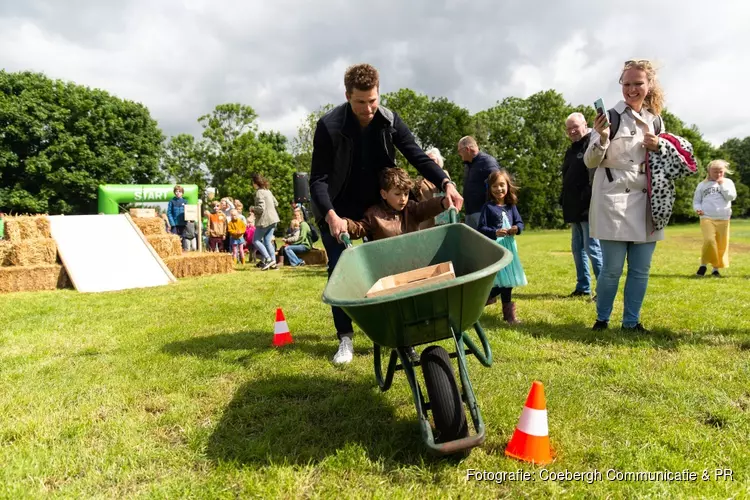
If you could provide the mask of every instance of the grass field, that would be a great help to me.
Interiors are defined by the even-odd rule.
[[[517,239],[530,284],[515,293],[522,326],[506,328],[499,305],[488,307],[482,319],[492,344],[496,364],[488,370],[471,358],[469,369],[487,427],[487,442],[462,461],[431,458],[422,445],[409,389],[402,372],[397,373],[392,390],[380,394],[372,373],[372,349],[363,333],[355,336],[355,358],[351,366],[338,370],[329,361],[337,346],[328,309],[319,300],[326,279],[323,267],[261,272],[249,267],[231,275],[183,280],[169,287],[90,295],[61,291],[0,296],[0,496],[7,498],[66,497],[365,497],[392,498],[557,496],[562,497],[749,497],[750,487],[750,221],[732,221],[731,265],[726,278],[694,278],[701,243],[698,225],[670,228],[656,251],[642,318],[651,335],[624,334],[617,329],[592,333],[595,305],[583,299],[564,298],[573,290],[575,278],[567,231],[528,232]],[[551,440],[558,458],[546,469],[558,472],[600,471],[602,479],[593,481],[542,481],[539,468],[505,458],[504,449],[514,430],[533,379],[545,383]],[[609,469],[623,472],[688,470],[699,473],[696,482],[606,480]],[[275,307],[283,307],[296,343],[276,351],[271,347]],[[467,470],[529,471],[535,481],[467,481]],[[732,469],[733,480],[715,479],[714,469]],[[622,306],[619,294],[611,324],[619,324]]]

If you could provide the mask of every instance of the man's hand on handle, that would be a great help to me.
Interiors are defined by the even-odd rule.
[[[341,242],[340,235],[347,233],[347,222],[343,219],[338,216],[334,210],[330,210],[327,214],[325,218],[326,222],[329,226],[330,234],[337,240],[335,241]]]
[[[463,205],[463,198],[458,192],[455,186],[452,182],[445,183],[444,189],[446,197],[451,201],[448,202],[455,207],[457,211],[460,211]]]

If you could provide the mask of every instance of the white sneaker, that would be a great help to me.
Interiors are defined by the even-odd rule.
[[[353,343],[351,338],[347,337],[342,337],[340,341],[339,347],[336,353],[333,358],[333,363],[336,365],[340,365],[347,364],[351,362],[353,358]]]

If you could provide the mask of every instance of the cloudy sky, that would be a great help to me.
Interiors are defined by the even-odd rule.
[[[623,60],[644,57],[658,62],[669,109],[687,122],[697,124],[707,138],[717,144],[728,138],[750,136],[750,102],[743,95],[750,79],[750,4],[741,1],[607,2],[484,0],[384,0],[365,2],[354,0],[116,0],[0,0],[0,67],[10,71],[31,70],[84,85],[103,88],[120,97],[145,103],[167,136],[183,132],[200,134],[197,118],[222,102],[240,102],[253,106],[260,118],[261,127],[293,136],[304,115],[324,104],[343,102],[343,72],[350,63],[370,62],[380,70],[382,93],[408,87],[431,96],[445,96],[475,113],[508,96],[524,97],[543,89],[556,88],[573,104],[591,104],[600,95],[610,107],[621,97],[617,81]]]

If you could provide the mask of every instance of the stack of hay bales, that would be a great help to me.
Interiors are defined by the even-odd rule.
[[[27,291],[50,290],[71,286],[63,266],[58,263],[56,242],[51,238],[49,221],[46,216],[5,217],[5,240],[0,241],[0,293]]]
[[[167,234],[163,219],[157,217],[151,218],[133,217],[133,221],[137,225],[148,241],[176,278],[191,277],[234,272],[234,267],[232,256],[226,253],[202,253],[196,252],[182,253],[181,239],[178,235]]]

